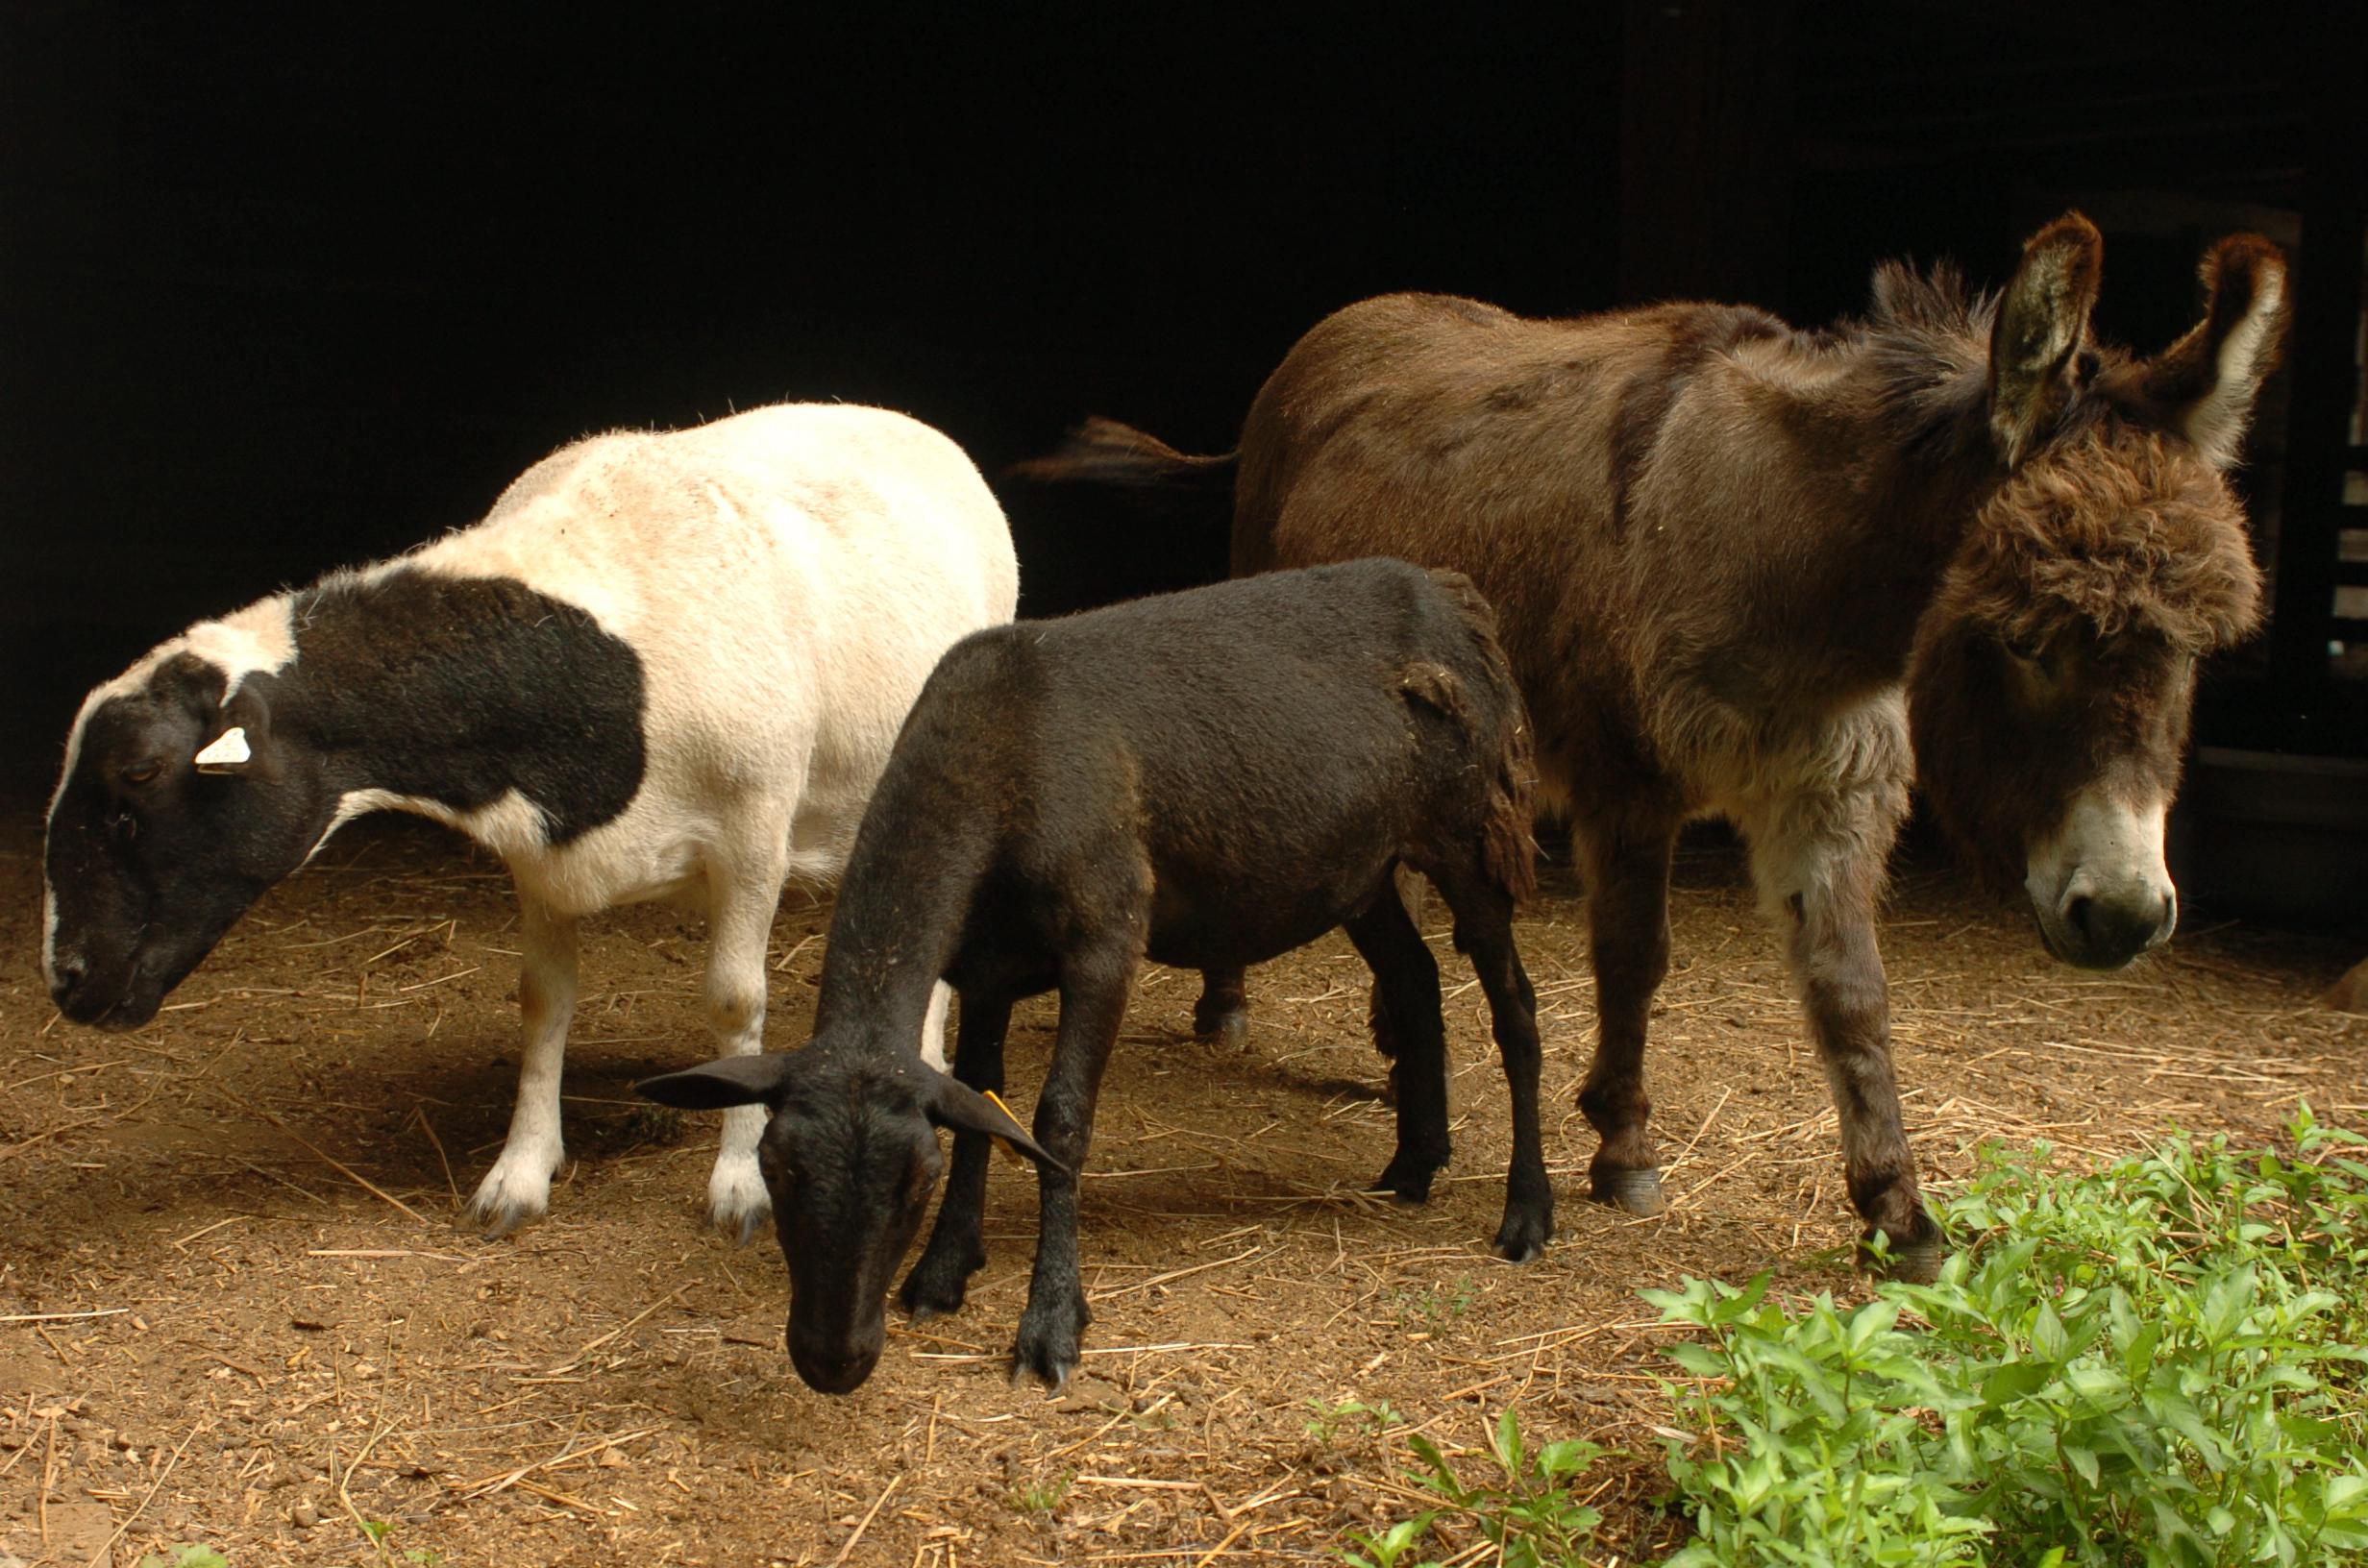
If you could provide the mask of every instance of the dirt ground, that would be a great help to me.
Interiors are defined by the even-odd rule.
[[[698,1226],[714,1125],[637,1104],[636,1078],[704,1058],[698,923],[665,909],[621,912],[587,933],[567,1101],[569,1162],[544,1224],[489,1245],[450,1223],[505,1132],[516,1058],[512,906],[500,870],[433,828],[399,821],[359,824],[248,917],[146,1030],[106,1037],[58,1023],[37,977],[38,812],[15,811],[0,837],[0,1561],[128,1564],[169,1542],[210,1542],[234,1564],[1024,1564],[1324,1560],[1345,1528],[1415,1507],[1398,1477],[1406,1434],[1316,1407],[1379,1401],[1454,1452],[1512,1402],[1540,1436],[1588,1435],[1622,1456],[1597,1472],[1618,1562],[1646,1558],[1676,1532],[1652,1507],[1664,1410],[1643,1287],[1775,1266],[1794,1287],[1857,1290],[1827,1094],[1731,846],[1710,841],[1681,856],[1675,970],[1663,992],[1651,1066],[1671,1213],[1638,1222],[1582,1199],[1592,1136],[1571,1107],[1592,1022],[1580,896],[1560,870],[1519,929],[1547,1017],[1548,1150],[1562,1199],[1556,1244],[1526,1268],[1489,1256],[1507,1145],[1503,1093],[1476,986],[1435,933],[1449,983],[1459,1160],[1428,1207],[1411,1210],[1359,1193],[1390,1151],[1357,960],[1340,938],[1254,973],[1252,1042],[1243,1053],[1190,1039],[1194,976],[1151,970],[1108,1079],[1085,1194],[1081,1248],[1096,1314],[1084,1372],[1064,1401],[1006,1385],[1000,1358],[1022,1305],[1033,1237],[1033,1182],[999,1162],[987,1222],[992,1257],[961,1315],[892,1336],[876,1376],[845,1400],[804,1390],[780,1349],[787,1284],[774,1246],[731,1247]],[[2368,1021],[2317,1011],[2310,999],[2358,955],[2342,943],[2203,923],[2130,972],[2087,977],[2050,964],[2019,913],[1975,900],[1945,871],[1910,869],[1884,929],[1911,1132],[1930,1180],[1960,1175],[1980,1138],[2036,1139],[2102,1156],[2148,1141],[2167,1123],[2265,1137],[2303,1094],[2328,1118],[2368,1122]],[[804,1038],[827,910],[792,894],[776,927],[773,1041]],[[1048,1000],[1015,1021],[1011,1095],[1024,1117],[1050,1041]],[[1487,1543],[1449,1532],[1442,1556],[1478,1561]]]

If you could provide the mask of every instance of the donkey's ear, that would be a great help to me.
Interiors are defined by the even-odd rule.
[[[930,1119],[940,1125],[980,1133],[1000,1139],[1017,1152],[1042,1164],[1065,1171],[1069,1168],[1043,1149],[998,1098],[975,1091],[950,1075],[933,1075],[927,1111]]]
[[[2021,262],[1999,303],[1990,341],[1989,423],[1998,450],[2010,467],[2017,466],[2036,444],[2038,435],[2061,413],[2073,395],[2076,357],[2086,341],[2102,266],[2102,236],[2090,221],[2075,210],[2052,222],[2027,241]]]
[[[2234,462],[2261,385],[2274,368],[2288,319],[2285,257],[2276,246],[2257,234],[2237,234],[2221,239],[2207,252],[2199,269],[2206,304],[2205,318],[2144,369],[2144,387],[2208,460],[2223,470]]]
[[[713,1110],[758,1103],[772,1105],[786,1084],[794,1058],[782,1052],[728,1056],[700,1066],[654,1077],[636,1086],[636,1093],[658,1103],[686,1110]]]

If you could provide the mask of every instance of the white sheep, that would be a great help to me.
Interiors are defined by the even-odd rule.
[[[786,404],[674,433],[605,433],[561,449],[509,485],[484,521],[393,559],[271,597],[167,641],[85,700],[70,735],[46,843],[44,972],[66,1017],[110,1030],[137,1028],[262,892],[307,861],[340,824],[371,810],[405,809],[455,826],[506,860],[520,896],[525,1049],[507,1143],[469,1205],[469,1219],[498,1237],[542,1214],[561,1157],[559,1077],[577,986],[577,920],[616,904],[661,898],[704,902],[711,927],[705,1010],[726,1054],[758,1051],[766,1008],[766,942],[784,880],[834,881],[908,707],[949,644],[1014,614],[1018,573],[1004,517],[974,466],[946,436],[901,414],[859,406]],[[771,1207],[753,1154],[763,1116],[752,1107],[728,1117],[707,1194],[710,1219],[746,1239]],[[947,991],[938,987],[924,1039],[939,1063]]]

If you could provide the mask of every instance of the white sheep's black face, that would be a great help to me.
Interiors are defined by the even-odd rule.
[[[251,677],[224,706],[225,675],[219,667],[186,653],[163,661],[129,689],[100,688],[79,717],[69,743],[66,770],[50,808],[45,852],[43,968],[51,996],[66,1018],[112,1031],[136,1029],[153,1018],[165,997],[267,888],[300,865],[318,842],[330,816],[315,770],[270,740],[265,677]]]

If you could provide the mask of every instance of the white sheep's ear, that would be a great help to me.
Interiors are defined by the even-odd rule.
[[[196,771],[202,773],[230,774],[245,772],[253,754],[243,726],[234,725],[226,729],[197,753],[193,760]]]

